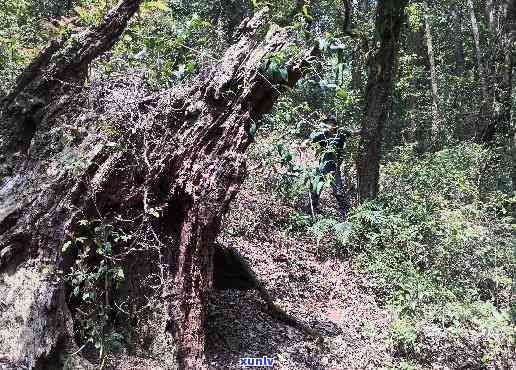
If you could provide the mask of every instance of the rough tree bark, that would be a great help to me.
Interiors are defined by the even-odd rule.
[[[361,202],[374,197],[378,194],[379,180],[379,169],[381,156],[380,152],[385,123],[391,105],[390,101],[394,76],[394,65],[398,53],[400,34],[404,19],[404,11],[407,4],[406,0],[378,0],[376,19],[376,31],[379,36],[380,45],[370,60],[366,93],[366,104],[362,123],[361,140],[361,152],[358,159],[359,194]]]
[[[65,231],[69,226],[72,211],[63,202],[69,197],[77,196],[78,184],[68,192],[62,187],[66,184],[72,186],[69,179],[61,177],[52,181],[43,170],[44,164],[41,160],[48,149],[42,142],[53,121],[45,117],[62,108],[63,100],[75,87],[84,81],[88,64],[97,56],[110,49],[123,31],[131,17],[139,7],[140,1],[124,1],[116,11],[109,14],[99,28],[68,39],[60,38],[52,41],[19,77],[15,88],[4,100],[0,117],[0,130],[1,176],[6,176],[0,189],[0,295],[3,300],[0,309],[0,353],[17,366],[43,367],[47,358],[52,356],[57,346],[70,337],[70,314],[66,306],[63,285],[58,283],[50,275],[39,271],[46,266],[57,265],[59,246],[65,237]],[[33,155],[29,154],[31,147],[36,149]]]
[[[138,292],[148,290],[143,280],[145,273],[157,272],[152,266],[159,262],[171,273],[162,280],[161,292],[166,308],[166,331],[177,347],[177,362],[182,369],[204,369],[204,321],[207,297],[212,288],[213,244],[221,226],[221,219],[238,190],[245,173],[245,152],[253,139],[252,134],[262,114],[269,111],[278,97],[281,85],[293,85],[301,77],[305,56],[296,56],[287,62],[288,82],[265,77],[261,68],[268,55],[284,48],[290,37],[288,30],[273,26],[267,31],[266,10],[245,21],[239,28],[240,39],[210,68],[201,73],[187,86],[181,86],[149,96],[128,97],[121,80],[102,90],[103,104],[94,101],[82,86],[89,63],[114,45],[142,0],[125,0],[109,14],[98,28],[70,38],[54,40],[21,75],[15,88],[3,102],[0,118],[1,173],[0,184],[0,297],[0,355],[15,367],[48,368],[47,360],[58,354],[64,344],[73,342],[72,324],[74,316],[67,304],[67,292],[62,276],[76,260],[77,252],[62,252],[63,243],[73,235],[80,219],[98,219],[138,235],[138,240],[156,244],[159,257],[153,251],[143,253],[143,243],[117,245],[126,274],[132,285],[128,289],[129,301],[138,301]],[[71,133],[74,139],[63,144],[62,136],[66,132]],[[157,209],[161,212],[159,218],[149,216]]]

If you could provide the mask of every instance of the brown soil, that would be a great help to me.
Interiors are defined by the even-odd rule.
[[[300,212],[273,199],[270,192],[261,193],[251,188],[253,177],[251,173],[248,182],[233,204],[233,208],[227,220],[220,242],[237,248],[248,260],[279,306],[298,319],[319,331],[325,338],[322,346],[302,333],[270,317],[263,309],[265,305],[256,292],[225,291],[214,293],[208,319],[209,345],[208,357],[210,366],[214,369],[238,369],[240,357],[271,357],[275,359],[275,369],[376,369],[389,362],[389,351],[386,340],[387,326],[390,320],[388,313],[377,306],[364,276],[355,271],[351,261],[335,257],[330,248],[317,250],[315,239],[304,232],[287,232],[285,222],[290,212]],[[322,201],[329,207],[333,200],[327,198]]]

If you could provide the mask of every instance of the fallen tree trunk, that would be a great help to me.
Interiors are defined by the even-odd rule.
[[[93,83],[89,91],[82,87],[88,65],[94,58],[112,47],[141,2],[125,0],[96,29],[74,37],[53,41],[19,78],[16,88],[4,99],[0,120],[0,270],[0,358],[15,367],[49,368],[65,347],[76,351],[76,343],[89,345],[80,335],[96,317],[100,306],[103,310],[99,344],[101,358],[107,345],[105,337],[116,325],[112,319],[115,311],[126,314],[124,324],[133,323],[139,334],[143,325],[153,325],[148,346],[161,356],[174,349],[177,364],[182,368],[204,369],[204,323],[206,303],[212,284],[214,241],[221,228],[221,219],[238,190],[245,172],[245,155],[261,116],[272,108],[282,85],[294,85],[301,75],[305,56],[292,56],[285,64],[287,79],[268,78],[263,68],[269,55],[284,49],[290,37],[287,30],[273,26],[269,29],[265,10],[240,26],[240,39],[221,58],[187,85],[149,96],[145,95],[142,81],[135,77]],[[155,320],[154,310],[161,312],[160,320]]]

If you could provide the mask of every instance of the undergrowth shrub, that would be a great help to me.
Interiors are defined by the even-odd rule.
[[[64,277],[69,292],[69,304],[74,315],[74,335],[83,346],[96,351],[101,364],[100,368],[103,368],[109,353],[122,351],[123,347],[129,344],[130,332],[127,313],[119,308],[123,305],[120,295],[125,278],[125,273],[120,259],[121,253],[114,253],[119,244],[130,241],[133,237],[100,220],[85,220],[80,220],[78,229],[69,240],[64,243],[62,249],[63,253],[69,253],[78,255],[76,261]]]
[[[504,166],[495,152],[476,145],[464,145],[419,157],[411,146],[400,148],[396,157],[382,169],[382,190],[377,199],[363,204],[354,210],[346,223],[332,225],[340,246],[353,252],[361,268],[372,276],[372,287],[382,303],[396,313],[398,319],[391,325],[391,339],[402,356],[420,358],[428,358],[434,336],[424,331],[436,324],[452,342],[469,342],[478,363],[499,360],[508,354],[514,329],[511,325],[510,308],[514,269],[514,221],[510,217],[510,210],[515,198],[504,192]],[[428,325],[416,329],[407,323],[427,321]],[[417,350],[426,344],[426,354]]]

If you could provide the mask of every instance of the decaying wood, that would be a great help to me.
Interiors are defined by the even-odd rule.
[[[44,367],[46,360],[55,354],[56,348],[70,339],[71,317],[66,305],[63,284],[48,272],[59,265],[59,247],[62,243],[74,213],[71,198],[75,197],[81,185],[66,173],[53,178],[46,173],[45,166],[52,157],[45,158],[50,151],[51,142],[45,140],[52,124],[57,123],[53,118],[44,119],[59,103],[59,99],[84,80],[87,66],[97,56],[110,49],[125,28],[141,1],[123,1],[116,10],[109,14],[98,28],[67,40],[60,38],[52,41],[20,76],[14,89],[4,100],[0,119],[0,176],[6,176],[0,188],[0,295],[4,300],[0,305],[0,353],[9,354],[10,361],[20,367]],[[27,155],[32,145],[35,155]]]
[[[139,7],[142,0],[125,0],[114,10],[109,13],[100,26],[92,30],[66,38],[65,36],[53,40],[25,70],[19,77],[13,91],[7,95],[3,102],[4,119],[0,124],[4,137],[0,145],[0,153],[13,153],[27,150],[35,130],[36,121],[40,120],[41,108],[49,104],[53,100],[68,93],[75,87],[82,85],[87,75],[87,68],[93,60],[111,48],[125,29],[129,20]],[[14,117],[10,120],[5,119],[6,116]]]
[[[61,247],[78,229],[78,220],[96,219],[135,235],[134,242],[121,243],[115,247],[125,271],[127,301],[141,308],[147,305],[142,300],[149,295],[149,278],[159,275],[159,289],[163,303],[163,320],[158,323],[154,347],[160,350],[159,356],[168,356],[173,349],[180,368],[204,369],[204,322],[207,297],[212,288],[213,244],[221,226],[221,219],[238,191],[245,172],[245,153],[253,138],[251,133],[259,123],[260,116],[271,109],[282,85],[294,85],[301,75],[305,56],[292,57],[287,63],[288,81],[275,81],[267,78],[261,68],[268,55],[283,49],[291,36],[286,29],[268,26],[266,9],[240,25],[241,37],[219,60],[186,85],[149,96],[143,95],[141,85],[128,90],[129,79],[94,84],[89,91],[81,88],[88,65],[95,57],[108,50],[120,35],[141,1],[125,0],[98,28],[67,40],[56,40],[29,66],[5,101],[0,119],[0,135],[2,151],[0,197],[0,297],[0,353],[9,353],[12,366],[44,368],[65,344],[73,343],[72,325],[74,314],[62,277],[78,257],[75,251],[63,252]],[[152,216],[158,209],[160,217]]]

